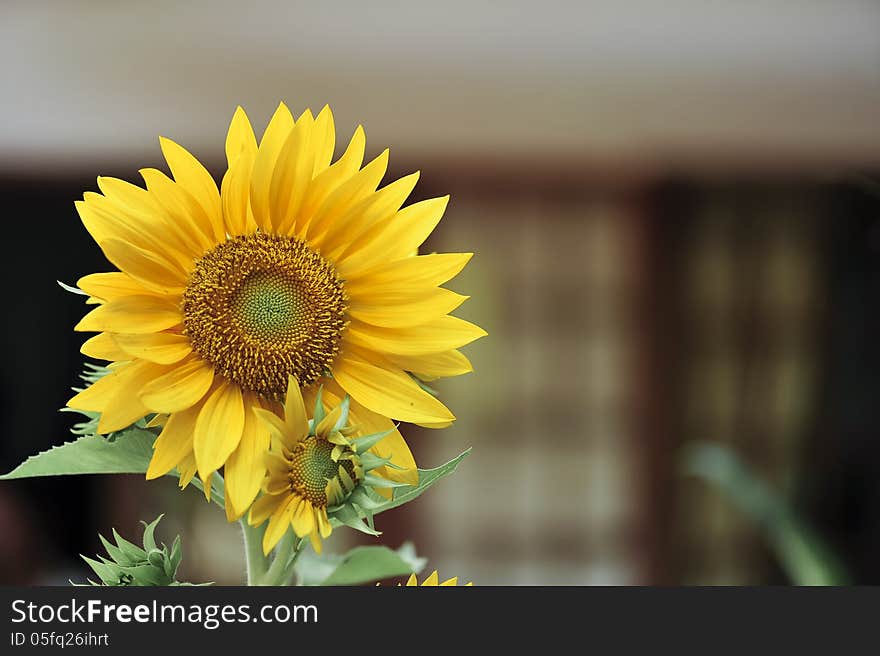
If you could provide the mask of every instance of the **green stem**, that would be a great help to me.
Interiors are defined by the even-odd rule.
[[[302,540],[297,540],[292,531],[288,531],[281,541],[276,549],[274,558],[264,578],[265,585],[288,585],[290,581],[293,565],[298,557],[301,550]]]
[[[262,542],[265,526],[253,527],[248,524],[245,516],[240,521],[243,533],[247,568],[247,585],[251,586],[258,585],[262,585],[268,569],[268,559],[263,553],[262,546]]]
[[[305,538],[301,538],[296,543],[293,555],[289,560],[280,578],[280,585],[290,585],[294,574],[294,567],[305,546]]]

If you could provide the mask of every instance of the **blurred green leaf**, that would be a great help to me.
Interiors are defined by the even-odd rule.
[[[362,546],[353,549],[343,556],[340,562],[330,575],[319,584],[325,586],[357,585],[396,576],[408,575],[413,572],[411,563],[395,551],[383,546]]]
[[[110,441],[100,436],[86,436],[53,448],[30,457],[12,471],[0,477],[1,480],[46,476],[88,474],[145,473],[152,454],[152,445],[156,438],[156,434],[141,428],[133,427],[119,434],[116,440]]]
[[[176,537],[170,551],[163,542],[160,546],[155,539],[155,530],[163,515],[150,523],[142,522],[145,528],[142,548],[122,538],[114,528],[112,532],[116,541],[115,545],[99,534],[99,538],[106,549],[109,557],[98,556],[98,560],[81,556],[99,578],[100,583],[88,579],[89,585],[118,586],[167,586],[190,585],[176,580],[176,576],[182,557],[180,537]]]
[[[408,486],[395,489],[392,499],[383,501],[378,509],[373,510],[373,515],[392,509],[414,500],[430,487],[443,478],[454,472],[462,460],[471,453],[471,448],[468,449],[443,465],[432,469],[419,469],[419,483],[415,486]]]
[[[682,461],[685,472],[701,479],[712,485],[755,523],[766,539],[792,582],[798,585],[845,585],[851,582],[845,568],[833,552],[816,532],[795,510],[783,496],[754,474],[735,452],[724,446],[706,442],[699,442],[685,446]]]

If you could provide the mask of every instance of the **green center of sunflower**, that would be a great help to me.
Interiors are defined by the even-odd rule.
[[[197,353],[214,367],[216,372],[245,389],[276,400],[284,399],[289,374],[295,376],[303,386],[310,384],[326,373],[338,353],[342,334],[346,326],[346,300],[343,286],[331,264],[301,241],[262,233],[233,238],[219,245],[198,260],[183,296],[182,306],[185,332]]]
[[[334,461],[332,456],[335,445],[322,438],[310,436],[296,444],[292,457],[288,460],[290,488],[317,507],[324,507],[328,506],[327,490],[328,482],[339,476],[339,469],[341,465],[352,481],[358,482],[355,464],[347,457],[341,457]],[[343,447],[342,452],[344,456],[352,455],[353,451]]]

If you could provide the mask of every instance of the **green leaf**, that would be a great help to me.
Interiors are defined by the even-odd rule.
[[[409,486],[395,489],[392,500],[386,501],[373,511],[374,515],[397,507],[414,500],[441,479],[454,472],[462,460],[471,453],[470,448],[446,463],[436,468],[423,470],[419,468],[419,483],[415,486]]]
[[[821,537],[781,494],[755,475],[745,463],[729,448],[713,443],[693,443],[685,449],[682,462],[686,473],[696,476],[715,486],[718,490],[757,525],[790,578],[797,585],[845,585],[851,582],[845,568]]]
[[[130,473],[145,473],[152,455],[152,445],[156,437],[152,432],[139,428],[131,428],[111,442],[100,436],[87,436],[53,448],[30,457],[12,471],[0,477],[0,480],[6,480],[33,477],[63,475]]]
[[[343,556],[342,560],[336,569],[320,584],[324,586],[345,585],[356,585],[396,576],[408,575],[413,571],[409,562],[396,552],[386,547],[380,546],[362,546],[353,549]]]
[[[309,546],[305,546],[297,559],[293,568],[296,577],[297,585],[306,586],[314,586],[319,585],[330,576],[343,560],[343,556],[338,554],[324,553],[318,556]]]

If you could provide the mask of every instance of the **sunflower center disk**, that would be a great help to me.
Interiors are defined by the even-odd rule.
[[[342,283],[329,263],[300,240],[255,233],[226,241],[204,255],[197,263],[183,296],[184,327],[194,349],[215,368],[216,372],[242,387],[268,398],[283,400],[289,375],[294,375],[304,387],[326,374],[339,351],[340,339],[346,325],[346,299]]]
[[[307,499],[316,507],[325,507],[328,503],[326,492],[328,480],[337,478],[340,464],[353,480],[357,480],[353,463],[346,459],[341,459],[337,462],[333,460],[331,456],[334,445],[326,440],[310,437],[296,445],[294,453],[289,461],[290,467],[289,479],[291,488]]]

